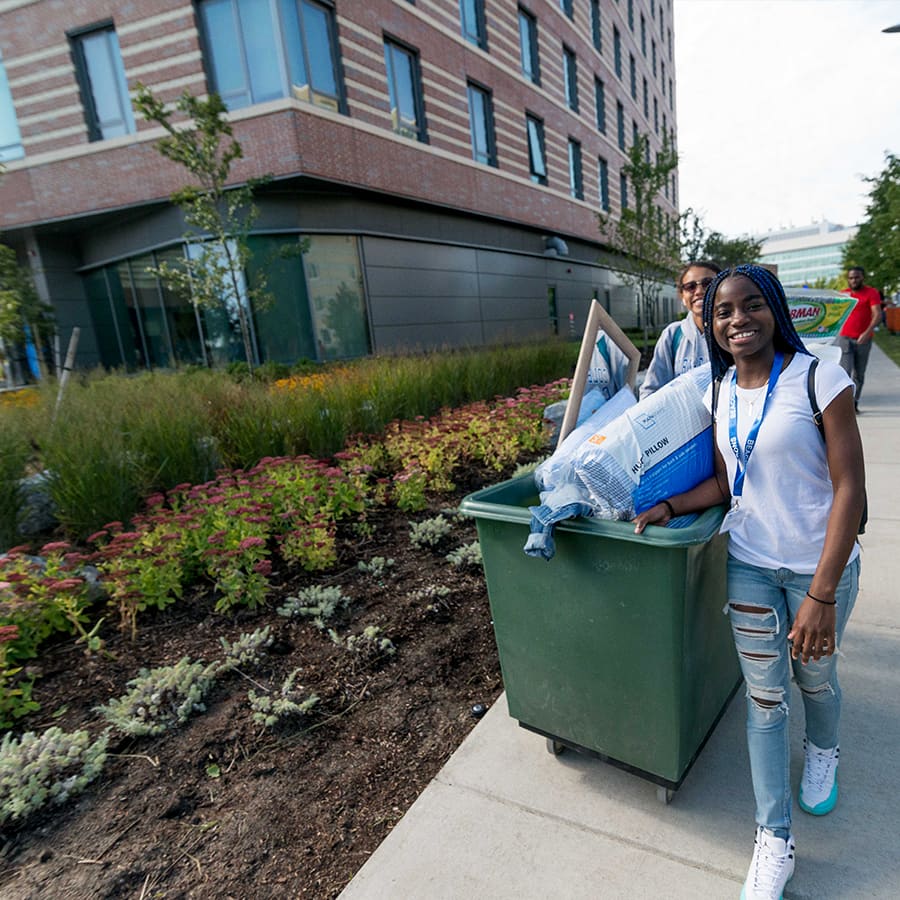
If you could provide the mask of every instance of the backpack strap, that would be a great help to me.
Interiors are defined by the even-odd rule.
[[[680,323],[679,327],[674,331],[672,344],[673,364],[673,368],[676,355],[683,336],[683,332]]]
[[[812,410],[813,420],[824,442],[825,434],[823,420],[823,415],[818,405],[815,395],[815,372],[819,361],[817,357],[814,357],[808,369],[807,382],[807,388],[809,403]]]

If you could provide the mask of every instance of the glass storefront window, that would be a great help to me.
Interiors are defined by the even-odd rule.
[[[370,351],[369,332],[356,237],[315,235],[308,238],[308,244],[303,257],[318,358],[322,361],[368,355]]]

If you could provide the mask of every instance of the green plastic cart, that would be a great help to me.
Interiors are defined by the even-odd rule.
[[[718,533],[724,510],[720,507],[706,511],[684,528],[648,527],[642,536],[635,535],[631,523],[581,518],[562,521],[555,528],[556,555],[549,561],[524,554],[530,519],[528,507],[539,503],[532,475],[524,475],[466,496],[459,511],[476,519],[509,712],[523,727],[544,736],[552,753],[568,748],[588,753],[656,783],[660,798],[668,802],[683,781],[742,680],[724,606],[726,598],[727,537]]]

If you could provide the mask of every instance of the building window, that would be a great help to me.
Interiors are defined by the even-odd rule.
[[[0,162],[22,158],[25,154],[17,121],[15,109],[4,66],[0,57]]]
[[[656,44],[654,39],[651,43],[651,55],[652,73],[655,79],[657,73],[657,63]]]
[[[627,5],[627,16],[629,28],[634,33],[634,0],[628,0]]]
[[[644,76],[642,84],[643,88],[643,111],[645,118],[649,118],[649,98],[648,81]]]
[[[635,120],[632,120],[632,146],[637,145],[639,138],[639,132],[637,124]]]
[[[659,125],[658,104],[658,100],[654,95],[653,102],[653,110],[654,130],[657,135],[659,134]]]
[[[483,88],[470,82],[467,87],[473,158],[478,162],[495,167],[498,165],[494,129],[492,103],[490,92]]]
[[[483,0],[460,0],[460,10],[462,33],[466,40],[483,49],[487,50],[487,35]]]
[[[606,132],[605,90],[604,84],[599,78],[595,78],[596,121],[598,130],[605,135]]]
[[[633,54],[629,53],[629,65],[630,87],[630,91],[632,99],[636,100],[637,98],[636,62]]]
[[[342,108],[334,12],[331,7],[309,0],[205,0],[199,6],[211,85],[229,109],[238,109],[249,105],[283,97],[291,97],[337,111]]]
[[[604,159],[600,157],[598,170],[599,184],[599,196],[601,209],[608,212],[610,210],[608,178],[608,162]]]
[[[577,60],[574,51],[564,46],[563,48],[565,81],[565,96],[568,107],[576,113],[578,110],[577,67]]]
[[[384,40],[384,53],[391,111],[392,126],[395,133],[421,141],[426,141],[426,135],[419,60],[416,52],[391,40]]]
[[[602,27],[600,0],[591,0],[591,18],[592,36],[593,44],[598,53],[602,52]]]
[[[540,184],[547,184],[547,177],[545,155],[544,128],[543,122],[539,119],[527,114],[526,119],[530,174],[531,180]]]
[[[664,14],[662,4],[660,4],[659,17],[659,30],[661,42],[662,44],[664,40]]]
[[[624,108],[621,102],[617,101],[616,107],[617,117],[617,139],[619,148],[624,151],[626,149],[625,144]]]
[[[536,84],[540,84],[540,75],[537,26],[537,20],[532,14],[519,7],[519,28],[521,63],[522,72],[531,81]]]
[[[628,207],[627,179],[625,173],[620,173],[620,188],[621,208],[624,212]]]
[[[646,57],[646,22],[645,18],[643,14],[641,14],[640,19],[640,29],[641,47],[641,51],[644,57]]]
[[[617,78],[622,79],[622,65],[621,38],[618,28],[614,26],[613,30],[614,52],[614,68]]]
[[[570,193],[573,198],[579,199],[583,199],[582,165],[581,148],[581,144],[576,140],[570,138],[568,142],[569,173],[570,185]]]
[[[661,91],[664,98],[666,94],[666,69],[665,64],[662,60],[660,63],[661,79]]]
[[[122,58],[116,33],[110,25],[90,30],[69,34],[75,65],[76,74],[81,92],[90,141],[108,139],[135,132],[135,125]]]
[[[574,7],[574,0],[559,0],[559,5],[561,10],[572,20],[574,13],[573,5]]]
[[[668,47],[668,56],[671,62],[672,58],[672,33],[671,29],[667,29]]]
[[[673,95],[673,88],[672,79],[670,78],[668,82],[669,90],[669,102],[670,110],[674,112]]]
[[[667,118],[665,113],[663,113],[662,118],[662,128],[664,139],[667,132]]]

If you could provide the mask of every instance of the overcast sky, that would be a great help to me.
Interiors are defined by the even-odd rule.
[[[824,220],[851,226],[864,218],[868,186],[860,177],[876,175],[883,169],[885,150],[900,154],[900,33],[884,34],[882,28],[900,24],[900,0],[674,0],[680,206],[700,212],[706,227],[733,236]]]

